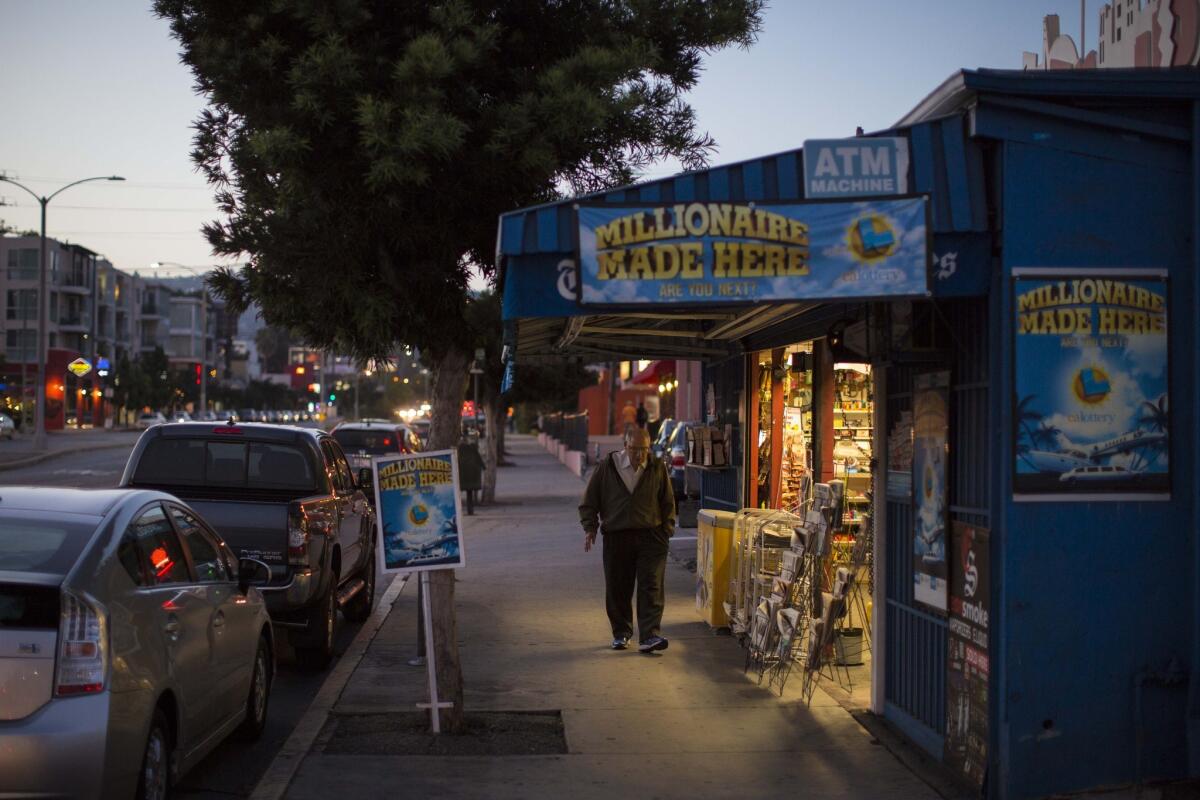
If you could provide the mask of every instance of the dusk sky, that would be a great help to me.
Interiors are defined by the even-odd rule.
[[[152,15],[148,2],[63,0],[0,0],[0,86],[4,123],[0,128],[0,171],[44,195],[78,178],[114,174],[125,176],[126,183],[98,183],[69,189],[49,204],[48,235],[98,250],[121,269],[146,271],[153,260],[202,265],[215,263],[198,227],[216,215],[209,189],[190,163],[191,125],[202,106],[166,24]],[[1078,40],[1080,3],[1061,0],[869,0],[812,2],[777,0],[767,12],[760,42],[748,51],[728,50],[709,57],[700,86],[690,95],[702,128],[714,135],[720,148],[712,163],[725,163],[799,147],[806,138],[853,136],[856,125],[870,131],[889,127],[958,68],[1020,68],[1022,51],[1041,52],[1042,18],[1049,13],[1060,13],[1063,31]],[[0,182],[0,219],[25,229],[38,227],[38,204],[18,188]],[[1087,2],[1087,40],[1094,49],[1100,1]],[[677,170],[666,163],[648,173],[654,178]]]

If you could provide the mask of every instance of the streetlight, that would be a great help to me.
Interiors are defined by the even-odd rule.
[[[199,395],[199,410],[201,414],[207,412],[206,395],[206,389],[208,376],[207,353],[208,320],[207,303],[207,291],[202,282],[200,294],[201,306],[200,384]],[[203,271],[211,268],[185,265],[175,262],[151,262],[150,268],[157,269],[167,267],[185,270],[203,279]],[[195,332],[195,326],[190,326],[194,354]]]
[[[40,206],[40,244],[38,306],[38,359],[33,448],[37,450],[45,447],[46,364],[47,355],[48,303],[46,259],[47,244],[46,233],[46,208],[52,199],[67,189],[80,184],[93,181],[125,181],[124,177],[114,175],[85,178],[66,184],[47,196],[41,196],[22,184],[6,176],[0,175],[0,182],[10,183],[25,191],[37,200]],[[22,363],[22,376],[26,367]]]

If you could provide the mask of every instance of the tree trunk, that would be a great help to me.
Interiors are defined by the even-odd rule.
[[[455,598],[455,574],[453,570],[435,570],[430,573],[429,584],[434,646],[436,661],[439,699],[444,702],[454,702],[454,708],[442,710],[441,720],[444,731],[451,734],[462,733],[464,728],[463,681],[458,649]],[[453,348],[432,364],[430,450],[455,449],[461,435],[461,413],[466,383],[469,358],[463,350]],[[458,521],[461,536],[462,519]]]
[[[499,397],[490,397],[484,406],[486,425],[486,448],[484,454],[485,470],[483,476],[481,503],[485,505],[494,503],[497,474],[504,423],[503,407]]]

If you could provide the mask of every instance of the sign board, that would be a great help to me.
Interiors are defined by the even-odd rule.
[[[82,377],[88,374],[92,369],[91,363],[85,359],[81,358],[77,358],[67,365],[68,372],[69,371],[78,377]]]
[[[689,305],[780,300],[857,299],[893,297],[924,297],[928,294],[929,251],[928,201],[924,196],[859,202],[781,203],[707,202],[626,205],[604,204],[576,206],[579,301],[584,305]]]
[[[935,372],[915,376],[913,398],[913,438],[912,471],[914,525],[913,547],[913,588],[915,601],[943,613],[947,607],[947,516],[949,372]]]
[[[377,549],[383,572],[414,571],[457,568],[466,565],[460,526],[461,508],[456,451],[446,450],[376,458],[373,463],[379,545]]]
[[[1016,500],[1073,500],[1164,499],[1170,496],[1171,426],[1168,375],[1168,286],[1165,271],[1148,270],[1066,269],[1014,269],[1013,292],[1014,380],[1012,445],[1014,494]]]
[[[110,360],[104,357],[101,357],[97,360],[96,367],[99,370],[109,370],[111,367]]]
[[[946,731],[944,741],[944,763],[978,790],[982,786],[987,763],[989,705],[988,692],[990,665],[988,634],[990,618],[990,570],[988,530],[957,521],[953,523],[951,572],[947,640]]]
[[[803,155],[805,182],[805,197],[809,199],[821,199],[908,194],[909,145],[905,138],[897,137],[887,138],[859,137],[848,139],[832,139],[806,140],[803,144]]]

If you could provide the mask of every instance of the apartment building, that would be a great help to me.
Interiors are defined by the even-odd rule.
[[[100,425],[112,416],[110,374],[123,356],[133,359],[162,347],[176,372],[191,374],[203,360],[213,369],[218,353],[218,323],[224,308],[211,298],[204,304],[198,291],[179,290],[165,282],[121,270],[87,247],[47,240],[47,269],[48,313],[46,365],[48,430],[82,422]],[[4,297],[2,391],[0,398],[10,414],[20,416],[23,396],[26,410],[32,410],[37,367],[38,289],[40,241],[36,236],[0,236],[0,297]],[[68,363],[82,356],[95,366],[91,374],[77,378],[66,369]]]

